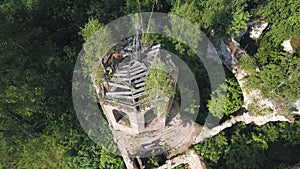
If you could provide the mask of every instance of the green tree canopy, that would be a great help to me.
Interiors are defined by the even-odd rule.
[[[238,82],[232,79],[227,79],[226,81],[226,85],[224,84],[220,85],[212,94],[207,106],[210,112],[215,116],[219,118],[223,118],[222,117],[230,114],[233,113],[238,110],[242,106],[243,102],[242,92]]]
[[[156,107],[156,113],[158,113],[157,111],[164,113],[162,114],[167,114],[168,112],[169,100],[173,97],[175,93],[171,83],[172,83],[172,78],[167,71],[168,69],[164,62],[159,58],[155,58],[148,71],[148,75],[145,79],[145,85],[146,83],[145,90],[146,94],[147,92],[147,96],[146,100],[150,101],[150,103]]]

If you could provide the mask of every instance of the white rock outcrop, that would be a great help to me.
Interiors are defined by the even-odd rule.
[[[166,161],[166,164],[157,168],[158,169],[171,169],[182,164],[188,164],[190,169],[208,169],[208,168],[205,163],[202,157],[198,156],[193,150],[189,150],[183,154],[180,155],[171,159]]]
[[[260,90],[254,89],[246,90],[246,85],[244,79],[251,75],[244,70],[235,65],[235,62],[223,62],[227,67],[232,68],[232,71],[241,87],[243,94],[244,99],[244,103],[243,107],[249,110],[250,112],[232,118],[215,127],[211,128],[204,126],[198,136],[194,137],[193,144],[196,144],[203,141],[208,138],[218,134],[221,131],[232,126],[233,125],[239,122],[243,122],[247,124],[253,123],[259,126],[269,122],[280,121],[292,122],[287,118],[283,115],[280,115],[277,111],[276,106],[271,100],[262,98]],[[217,51],[226,56],[224,60],[230,60],[237,57],[241,52],[235,52],[240,50],[238,44],[233,44],[236,49],[237,50],[231,51],[231,59],[228,57],[230,57],[229,51],[226,47],[225,43],[220,43],[222,44],[218,47],[222,50]],[[262,115],[249,115],[252,114],[257,114],[248,109],[249,105],[253,103],[257,106]],[[300,99],[294,104],[295,111],[292,113],[300,113]],[[264,29],[265,29],[267,25],[263,25]],[[259,72],[258,68],[255,72]],[[271,112],[267,111],[271,109]],[[262,28],[261,31],[262,33]]]
[[[283,50],[287,52],[292,53],[294,52],[294,50],[291,44],[291,39],[287,39],[289,40],[282,41],[284,42],[280,45],[283,46],[284,49]]]
[[[213,128],[209,128],[206,126],[203,127],[202,130],[198,136],[194,138],[193,143],[194,144],[196,144],[203,141],[208,138],[218,134],[220,132],[225,129],[230,127],[235,124],[239,122],[243,122],[247,124],[253,123],[259,126],[263,125],[269,122],[282,121],[291,122],[285,116],[281,115],[276,115],[275,113],[262,116],[252,116],[247,113],[242,114],[244,115],[237,116],[233,118],[226,121],[220,125]]]
[[[293,110],[293,112],[291,113],[300,115],[300,99],[298,99],[294,104],[293,106],[295,110]]]
[[[263,23],[259,24],[255,24],[255,25],[251,27],[250,36],[250,38],[255,39],[259,38],[263,31],[267,28],[268,24],[269,23]]]

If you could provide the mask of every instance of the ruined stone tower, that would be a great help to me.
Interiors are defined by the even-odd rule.
[[[102,82],[104,91],[101,100],[101,105],[111,127],[115,130],[126,132],[128,134],[138,134],[146,131],[165,127],[166,120],[166,116],[160,113],[154,113],[154,108],[146,97],[148,96],[144,90],[145,84],[144,78],[147,76],[148,69],[154,59],[159,58],[165,62],[172,62],[171,58],[166,56],[161,56],[160,49],[161,45],[158,45],[150,47],[144,48],[144,52],[142,56],[135,56],[137,52],[132,52],[118,51],[122,56],[118,58],[114,57],[116,53],[108,56],[104,65],[109,65],[105,67],[107,76],[104,84]],[[176,80],[176,67],[169,67],[170,73],[172,73],[172,78]],[[112,60],[110,65],[107,64],[109,60]],[[128,57],[132,55],[134,56]]]
[[[179,116],[174,116],[180,111],[175,108],[173,101],[173,95],[169,98],[163,98],[159,96],[149,99],[149,91],[144,91],[147,85],[145,80],[149,75],[149,71],[153,66],[155,60],[159,59],[166,67],[165,71],[172,82],[167,85],[175,91],[178,74],[178,70],[172,59],[171,55],[164,51],[161,44],[147,46],[139,42],[139,33],[137,30],[137,36],[133,38],[125,40],[115,45],[114,49],[108,54],[101,58],[101,66],[104,72],[100,82],[94,81],[96,87],[100,105],[106,118],[122,156],[128,169],[136,169],[143,168],[143,163],[141,158],[163,153],[167,156],[171,157],[172,155],[186,151],[190,145],[190,141],[194,131],[192,123],[183,124]],[[167,113],[163,112],[161,107],[153,104],[155,100],[166,103],[167,107]],[[172,120],[168,115],[172,111],[174,120]]]

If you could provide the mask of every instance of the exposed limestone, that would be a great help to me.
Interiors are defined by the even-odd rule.
[[[224,57],[224,61],[226,64],[226,65],[230,64],[231,66],[232,62],[231,64],[232,60],[232,56],[231,56],[232,54],[230,50],[226,44],[225,44],[224,40],[221,40],[220,43],[218,52],[219,54],[220,55]]]
[[[256,104],[256,105],[261,112],[261,114],[269,114],[269,112],[263,112],[267,110],[271,110],[274,112],[272,113],[277,113],[277,111],[275,105],[268,99],[263,99],[261,95],[261,91],[257,89],[251,89],[247,90],[245,86],[246,85],[244,79],[245,77],[246,79],[249,75],[245,70],[241,69],[236,66],[232,66],[233,68],[233,72],[237,80],[241,87],[243,95],[244,101],[243,107],[244,107],[249,110],[249,106],[252,104]]]
[[[238,61],[238,57],[236,56],[240,56],[247,53],[246,52],[246,51],[242,49],[241,48],[239,42],[236,41],[235,38],[233,38],[229,39],[226,44],[224,40],[221,40],[218,46],[218,50],[217,51],[220,56],[224,56],[223,57],[222,61],[224,65],[226,65],[229,69],[233,71],[233,69],[232,65],[236,65]]]
[[[250,75],[244,70],[236,66],[238,60],[242,54],[246,54],[246,52],[240,48],[240,44],[232,38],[228,44],[228,46],[222,39],[219,46],[218,53],[223,56],[223,62],[234,74],[237,80],[241,87],[243,94],[244,99],[244,103],[243,107],[247,109],[249,112],[232,118],[215,127],[211,128],[204,126],[201,131],[197,136],[193,137],[192,144],[197,144],[211,137],[216,135],[225,129],[230,127],[239,122],[243,122],[247,124],[253,123],[259,126],[263,125],[269,122],[281,121],[284,122],[291,122],[291,120],[282,115],[279,114],[277,105],[273,103],[271,99],[264,99],[261,94],[261,91],[257,89],[248,89],[246,85],[245,79]],[[157,169],[170,169],[175,167],[181,164],[187,164],[188,162],[190,168],[194,168],[194,164],[196,164],[195,169],[205,168],[205,164],[201,160],[197,161],[190,160],[200,158],[193,152],[192,154],[190,151],[182,155],[167,161],[166,164]],[[259,38],[263,31],[268,25],[268,23],[264,23],[262,24],[253,26],[249,36],[252,38]],[[298,99],[294,105],[294,109],[292,113],[300,115],[300,99]],[[251,110],[249,107],[255,105],[257,109]],[[258,115],[253,111],[257,111],[263,115]],[[299,168],[299,164],[293,168],[294,169]],[[257,67],[256,72],[260,71]],[[208,48],[208,54],[211,49]],[[199,164],[201,161],[203,165]]]
[[[126,134],[122,131],[113,130],[113,133],[119,147],[122,147],[127,150],[127,153],[132,156],[133,155],[138,154],[138,152],[143,152],[149,150],[162,149],[168,154],[167,157],[170,158],[177,155],[182,153],[188,150],[192,142],[194,136],[199,134],[201,129],[198,124],[181,120],[181,118],[178,114],[171,123],[165,127],[160,130],[156,131],[150,131],[142,133],[136,136],[131,136],[133,135]],[[149,154],[145,153],[144,156],[148,156]]]
[[[269,23],[262,23],[260,24],[255,24],[255,25],[251,27],[250,38],[255,39],[259,38],[263,31],[267,28],[268,24]]]
[[[272,114],[268,114],[263,116],[251,116],[247,113],[242,114],[244,115],[237,116],[229,120],[228,120],[220,125],[210,129],[208,127],[204,126],[202,129],[201,133],[197,136],[193,142],[193,144],[196,144],[203,141],[208,138],[218,134],[220,132],[225,129],[230,127],[235,124],[239,122],[243,122],[247,124],[253,123],[259,126],[263,125],[269,122],[280,121],[285,121],[290,122],[287,118],[281,115]]]
[[[239,122],[243,122],[247,124],[253,123],[259,126],[269,122],[280,121],[292,122],[284,116],[278,114],[276,107],[272,101],[268,99],[263,99],[261,95],[261,91],[256,89],[247,89],[245,82],[245,78],[250,76],[246,71],[240,68],[236,65],[238,59],[241,52],[236,51],[243,51],[239,46],[238,42],[234,41],[231,43],[231,47],[226,46],[222,40],[218,51],[218,52],[224,56],[223,63],[230,69],[231,69],[241,87],[244,99],[244,103],[243,107],[245,107],[249,112],[239,116],[237,116],[213,128],[209,128],[206,126],[203,127],[201,132],[198,136],[194,138],[193,143],[194,144],[201,142],[210,137],[216,135],[223,130],[230,127],[235,124]],[[256,115],[256,113],[248,109],[251,104],[255,104],[262,115],[260,116]],[[300,98],[294,105],[295,110],[291,113],[300,114]],[[263,25],[264,29],[268,24]],[[233,62],[234,59],[236,62]],[[254,114],[255,115],[250,115],[250,114]]]
[[[250,75],[244,70],[236,66],[240,57],[246,53],[242,48],[241,50],[240,45],[233,37],[227,44],[222,40],[220,44],[218,52],[224,56],[223,62],[234,74],[243,91],[244,103],[243,107],[247,109],[249,112],[232,118],[215,127],[211,128],[205,126],[201,129],[195,122],[187,121],[183,120],[179,113],[172,120],[167,126],[164,119],[162,128],[155,119],[147,125],[148,130],[145,125],[145,117],[143,114],[142,118],[136,118],[141,120],[131,120],[134,119],[130,115],[134,111],[128,111],[131,128],[135,126],[135,122],[139,126],[134,128],[140,129],[142,125],[144,130],[135,130],[139,132],[134,134],[130,133],[130,127],[125,128],[114,114],[114,109],[120,108],[112,103],[112,105],[107,105],[102,102],[100,102],[110,123],[114,138],[124,159],[127,168],[132,169],[144,168],[140,159],[140,155],[148,156],[153,155],[154,150],[159,150],[165,152],[168,159],[164,165],[157,169],[170,169],[182,164],[188,164],[189,168],[194,169],[205,169],[207,168],[202,158],[197,155],[193,150],[188,150],[190,146],[198,143],[217,134],[223,130],[230,127],[239,122],[243,122],[247,124],[253,123],[259,126],[269,122],[280,121],[291,122],[286,117],[278,114],[276,107],[272,101],[268,99],[264,99],[261,95],[261,91],[256,89],[247,89],[245,79]],[[259,26],[253,26],[252,38],[258,38],[268,24],[264,23]],[[219,60],[214,57],[214,49],[209,44],[206,56],[217,61]],[[292,112],[300,115],[300,98],[294,105],[295,111]],[[94,83],[94,86],[99,96],[105,96],[101,92],[101,86]],[[127,86],[110,82],[111,87],[127,88]],[[249,110],[251,105],[252,107],[254,103],[257,109],[253,110]],[[131,158],[137,157],[137,164]],[[123,76],[120,69],[118,76]],[[256,115],[256,112],[261,112],[261,116]],[[115,95],[119,95],[120,91],[116,91]],[[110,95],[112,93],[107,92],[106,95]],[[177,156],[175,155],[183,153],[182,155]],[[147,150],[153,150],[151,152]]]
[[[256,89],[250,89],[247,85],[245,79],[251,75],[249,74],[244,70],[237,66],[238,61],[240,57],[244,57],[242,56],[248,54],[242,49],[241,48],[239,42],[235,41],[235,39],[231,38],[226,44],[222,39],[221,42],[218,46],[218,53],[224,57],[223,60],[223,64],[227,66],[234,74],[237,80],[241,87],[243,95],[244,100],[244,104],[243,107],[244,107],[249,111],[250,111],[250,114],[255,114],[255,112],[251,112],[253,110],[249,110],[249,107],[255,107],[257,111],[264,115],[268,114],[273,113],[277,114],[278,112],[279,107],[278,107],[274,104],[272,100],[268,99],[262,97],[261,92],[260,90]],[[261,29],[266,27],[267,23],[260,25]],[[257,67],[256,72],[260,73],[260,71]],[[297,113],[298,109],[294,112],[292,113]]]
[[[291,39],[287,39],[289,40],[284,40],[282,44],[280,45],[283,46],[284,49],[283,50],[287,52],[292,53],[294,52],[294,50],[291,44]]]
[[[294,109],[292,113],[295,114],[296,114],[300,115],[300,99],[299,99],[294,103],[293,107]]]
[[[173,158],[174,159],[167,160],[165,165],[159,167],[156,169],[170,169],[175,168],[175,167],[180,165],[181,164],[188,164],[189,168],[192,169],[206,169],[208,168],[201,157],[196,154],[193,150],[188,150],[187,152],[183,154]]]
[[[240,48],[240,44],[232,38],[228,43],[228,46],[222,39],[219,46],[219,48],[218,53],[224,57],[223,62],[234,74],[237,80],[241,87],[243,95],[244,101],[244,105],[242,106],[248,109],[249,105],[257,102],[258,101],[259,110],[263,111],[266,110],[270,109],[274,111],[276,111],[276,109],[274,105],[270,100],[266,99],[262,99],[260,90],[252,89],[248,91],[244,80],[249,76],[250,76],[246,71],[242,69],[235,65],[238,63],[238,59],[242,56],[241,55],[247,54],[244,50]],[[263,112],[262,114],[268,114],[267,112]]]

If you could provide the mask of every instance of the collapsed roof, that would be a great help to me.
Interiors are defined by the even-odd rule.
[[[128,41],[124,47],[124,42],[122,43],[123,47],[117,45],[116,49],[119,49],[115,53],[105,56],[102,61],[106,71],[106,82],[104,96],[103,100],[112,104],[117,104],[123,107],[132,109],[135,111],[140,111],[148,108],[152,105],[145,99],[146,97],[146,93],[144,90],[145,84],[144,80],[153,61],[157,58],[161,59],[167,66],[168,72],[174,80],[176,85],[178,71],[169,54],[160,48],[163,46],[160,44],[152,46],[147,46],[141,45],[139,43],[135,43],[136,39],[134,39],[133,42]],[[136,44],[140,45],[141,48],[135,48]]]

